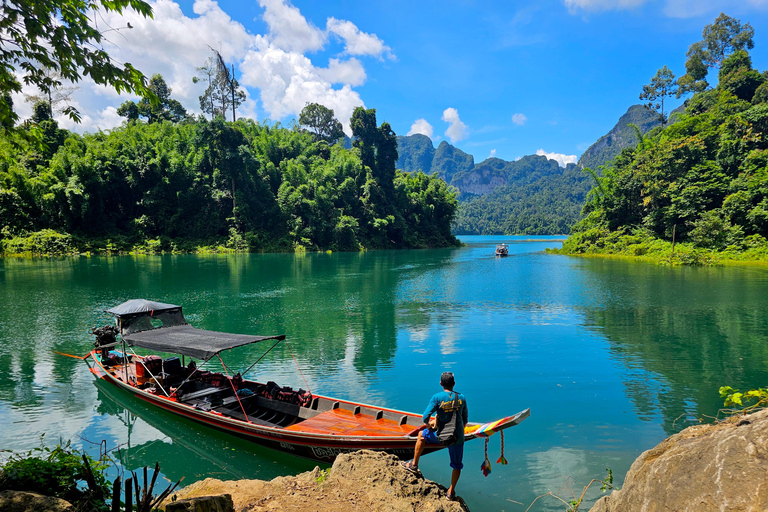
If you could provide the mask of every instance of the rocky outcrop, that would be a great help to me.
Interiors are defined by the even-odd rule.
[[[228,494],[214,496],[207,496],[178,500],[166,505],[165,512],[234,512],[234,507],[232,497]]]
[[[768,511],[768,409],[746,416],[737,416],[717,424],[692,426],[666,439],[654,448],[643,453],[631,466],[622,489],[600,499],[589,512],[620,512],[631,511],[654,512],[697,512],[701,511],[760,512]]]
[[[312,471],[289,477],[279,477],[267,482],[258,480],[223,481],[207,479],[193,484],[176,493],[177,500],[209,495],[231,494],[235,512],[258,512],[278,510],[325,512],[344,510],[364,510],[368,512],[456,512],[469,511],[463,501],[449,501],[446,497],[446,490],[443,486],[412,474],[401,467],[399,459],[383,453],[364,450],[351,454],[341,454],[330,470],[322,471],[317,467]]]
[[[0,512],[70,512],[74,511],[74,507],[68,502],[60,498],[45,496],[31,492],[13,491],[0,491]]]

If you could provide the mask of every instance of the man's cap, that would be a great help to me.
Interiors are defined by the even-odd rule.
[[[449,385],[453,385],[455,384],[454,375],[452,372],[442,372],[440,380],[440,384],[444,386]]]

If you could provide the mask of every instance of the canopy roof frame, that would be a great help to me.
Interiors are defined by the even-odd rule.
[[[187,356],[207,361],[223,351],[258,342],[272,339],[280,341],[285,340],[285,335],[263,336],[236,334],[197,329],[190,325],[184,320],[181,306],[142,299],[134,299],[104,311],[114,316],[122,324],[123,319],[142,317],[154,317],[162,313],[179,311],[182,324],[153,328],[129,333],[121,331],[121,337],[128,346]]]
[[[285,339],[285,335],[261,336],[235,334],[197,329],[188,324],[176,326],[160,328],[132,333],[122,336],[129,346],[188,356],[203,360],[208,360],[223,351],[271,339],[281,341]]]

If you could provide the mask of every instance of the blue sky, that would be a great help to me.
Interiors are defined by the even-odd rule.
[[[240,115],[290,124],[306,102],[320,102],[334,109],[345,124],[355,105],[376,109],[379,122],[388,121],[399,136],[415,131],[431,135],[435,146],[444,139],[474,156],[477,163],[492,155],[508,160],[539,151],[557,156],[562,161],[575,158],[613,126],[630,105],[639,103],[638,94],[658,69],[667,64],[677,75],[684,73],[685,52],[722,10],[755,28],[754,67],[768,70],[768,0],[543,0],[535,3],[508,1],[400,1],[377,2],[294,0],[262,0],[247,2],[231,0],[154,0],[154,20],[143,20],[131,13],[122,18],[105,14],[102,22],[118,29],[130,20],[133,30],[116,30],[107,49],[120,62],[130,62],[148,75],[161,72],[173,89],[173,95],[192,112],[199,112],[200,85],[191,84],[197,66],[202,65],[214,46],[235,66],[239,81],[246,86],[249,100],[240,110]],[[81,127],[67,126],[84,132],[111,128],[122,121],[113,111],[125,98],[83,81],[75,101],[85,116]]]

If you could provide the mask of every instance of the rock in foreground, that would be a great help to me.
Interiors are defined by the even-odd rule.
[[[208,495],[231,494],[235,512],[256,512],[280,510],[289,510],[297,512],[326,512],[344,510],[365,510],[369,512],[468,512],[468,508],[461,501],[448,501],[445,487],[423,478],[419,478],[402,468],[398,458],[379,452],[364,450],[351,454],[343,454],[338,457],[328,474],[318,468],[296,476],[276,478],[268,482],[259,480],[222,481],[214,479],[207,479],[193,484],[176,493],[177,500]]]
[[[8,490],[0,492],[0,512],[70,512],[75,509],[70,503],[60,498],[45,496],[30,492]]]
[[[612,512],[641,511],[645,512],[694,511],[762,512],[768,510],[768,409],[747,416],[737,416],[718,424],[692,426],[666,439],[654,448],[643,453],[631,466],[622,489],[600,499],[589,512]]]

